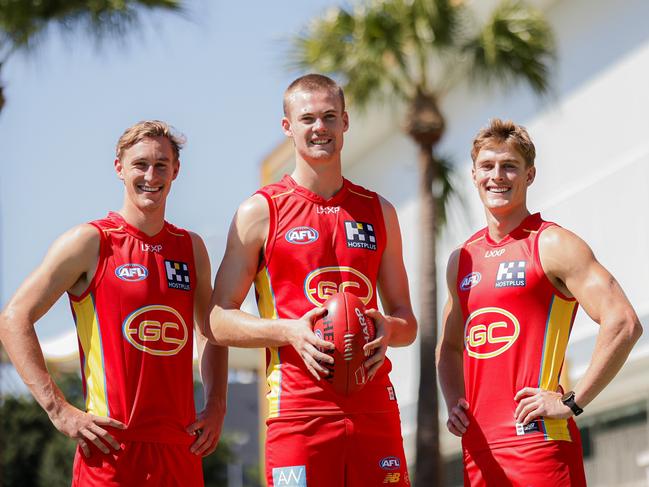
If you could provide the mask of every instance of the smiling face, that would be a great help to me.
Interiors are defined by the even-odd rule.
[[[163,208],[172,183],[179,171],[179,162],[175,155],[168,137],[158,136],[160,137],[146,137],[122,152],[121,157],[115,160],[115,169],[119,178],[124,180],[126,195],[125,201],[133,205],[141,211],[150,211]]]
[[[349,128],[348,115],[343,109],[342,102],[338,96],[330,90],[324,89],[307,91],[298,89],[287,96],[287,114],[282,120],[282,128],[287,136],[293,138],[297,157],[309,164],[316,164],[340,159],[340,154],[343,146],[344,132]]]
[[[477,155],[472,170],[472,178],[485,208],[493,214],[508,213],[521,209],[526,209],[526,199],[527,189],[533,182],[535,175],[535,166],[527,165],[522,155],[508,143],[485,145]]]

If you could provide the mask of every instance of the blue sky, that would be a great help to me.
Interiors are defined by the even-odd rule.
[[[181,154],[181,173],[173,188],[167,208],[167,219],[211,239],[225,237],[231,217],[240,202],[259,186],[259,163],[283,138],[280,128],[282,92],[297,73],[288,71],[285,61],[287,40],[313,18],[338,2],[327,0],[255,2],[230,2],[193,0],[183,17],[165,13],[146,17],[144,23],[122,40],[109,39],[99,47],[82,32],[62,37],[53,31],[32,53],[14,55],[3,67],[2,78],[8,103],[0,114],[1,177],[0,182],[0,298],[3,306],[28,274],[39,264],[53,239],[74,225],[105,216],[107,211],[121,208],[123,187],[113,172],[114,146],[124,129],[139,120],[154,118],[168,121],[188,137],[186,148]],[[39,337],[49,339],[74,328],[65,296],[37,326]],[[212,255],[212,267],[218,267],[220,255]]]

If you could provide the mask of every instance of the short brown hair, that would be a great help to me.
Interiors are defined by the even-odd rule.
[[[291,83],[285,91],[283,99],[283,107],[284,115],[288,116],[288,98],[293,92],[301,90],[308,91],[313,91],[322,90],[329,91],[340,98],[343,112],[345,109],[345,100],[342,88],[332,79],[324,75],[312,73],[299,77]]]
[[[118,141],[116,148],[116,156],[119,160],[123,155],[124,151],[148,137],[166,137],[169,141],[177,161],[179,158],[179,153],[186,141],[186,139],[182,134],[176,133],[175,129],[165,122],[157,120],[148,120],[146,121],[141,121],[126,129]]]
[[[492,144],[500,144],[504,143],[511,144],[523,157],[528,167],[533,166],[536,154],[534,145],[525,127],[519,125],[509,120],[504,121],[498,118],[490,119],[489,125],[481,129],[474,139],[471,154],[474,164],[479,152],[485,147]]]

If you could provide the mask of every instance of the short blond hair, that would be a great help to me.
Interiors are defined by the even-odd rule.
[[[522,156],[527,166],[533,166],[536,154],[534,144],[525,127],[517,124],[509,120],[502,120],[498,118],[490,119],[489,125],[481,129],[474,139],[471,154],[472,159],[475,164],[478,154],[483,148],[492,144],[500,144],[504,143],[511,144]]]
[[[328,91],[340,99],[341,105],[341,110],[345,112],[345,98],[342,88],[333,79],[321,74],[312,73],[300,77],[296,79],[289,85],[284,94],[283,101],[283,107],[284,115],[288,117],[289,99],[292,94],[297,91],[305,91],[309,92],[320,91]]]
[[[179,153],[186,141],[185,136],[176,132],[174,128],[165,122],[157,120],[141,121],[126,129],[119,139],[116,148],[116,155],[117,159],[121,159],[125,151],[145,138],[150,137],[166,137],[170,142],[176,160],[179,160]]]

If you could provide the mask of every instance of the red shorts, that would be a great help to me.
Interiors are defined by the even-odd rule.
[[[580,442],[554,441],[547,441],[469,453],[464,450],[464,485],[474,487],[586,487],[586,482]]]
[[[357,414],[345,416],[322,416],[297,420],[274,419],[268,426],[266,449],[266,478],[269,487],[289,486],[302,487],[364,487],[377,485],[394,486],[410,486],[401,435],[400,418],[398,414],[386,413],[382,414]]]
[[[120,451],[109,454],[104,454],[92,446],[90,458],[86,458],[78,446],[74,460],[72,487],[138,487],[143,485],[161,487],[203,487],[202,458],[191,453],[188,445],[138,442],[122,442]]]

